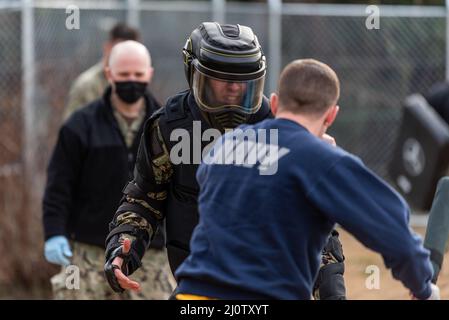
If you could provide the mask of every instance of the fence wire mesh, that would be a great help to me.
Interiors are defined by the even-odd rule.
[[[21,184],[23,178],[21,171],[22,142],[21,135],[22,130],[21,109],[21,94],[22,90],[21,77],[21,45],[20,41],[21,19],[21,11],[10,9],[0,10],[0,137],[0,229],[0,250],[4,251],[3,244],[20,241],[20,236],[17,232],[17,225],[21,219],[16,216],[21,212],[23,200],[23,190]],[[16,271],[17,259],[11,258],[6,264],[1,263],[0,284],[14,277]]]
[[[283,66],[294,59],[312,57],[328,64],[336,70],[341,82],[340,115],[330,131],[337,139],[338,144],[362,158],[368,166],[387,179],[387,169],[399,128],[402,111],[401,104],[407,95],[417,92],[423,93],[435,82],[444,80],[445,70],[445,33],[446,23],[445,18],[424,18],[386,17],[380,19],[380,29],[369,30],[365,26],[365,17],[352,17],[284,16],[282,24],[283,33],[282,52],[282,60]]]
[[[20,35],[21,21],[20,11],[14,10],[4,10],[0,12],[1,31],[0,32],[0,100],[0,133],[3,137],[0,140],[0,177],[7,176],[16,172],[16,167],[20,163],[21,147],[20,133],[21,131],[21,78],[21,47],[20,38],[16,35]]]
[[[143,10],[140,16],[140,29],[142,33],[143,41],[150,50],[155,71],[154,78],[150,87],[152,91],[159,100],[163,102],[171,95],[188,88],[185,76],[182,54],[182,48],[191,32],[195,28],[203,21],[209,21],[211,18],[211,12],[194,12],[174,11],[168,12]]]

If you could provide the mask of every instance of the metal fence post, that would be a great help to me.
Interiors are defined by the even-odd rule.
[[[449,0],[446,0],[445,2],[446,14],[446,38],[445,36],[446,42],[446,57],[445,62],[446,66],[446,80],[449,81]]]
[[[23,154],[25,178],[31,190],[35,189],[31,186],[31,182],[35,153],[36,141],[34,129],[35,117],[35,59],[34,36],[34,5],[33,0],[22,0],[22,14],[21,25],[22,33],[21,44],[22,50],[21,54],[22,62],[22,95],[23,147]]]
[[[214,21],[222,24],[225,23],[226,17],[225,19],[226,14],[225,11],[226,4],[226,0],[212,0],[212,20]]]
[[[268,69],[268,88],[269,92],[275,92],[277,85],[277,80],[281,70],[282,50],[282,0],[268,0],[269,16],[269,31],[268,37],[269,45],[268,63],[267,61]]]
[[[140,0],[127,0],[127,21],[128,25],[132,26],[138,29],[140,26]]]

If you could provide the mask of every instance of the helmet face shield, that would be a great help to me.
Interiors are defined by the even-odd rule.
[[[193,73],[192,88],[195,99],[199,107],[206,112],[239,111],[247,114],[251,114],[257,112],[261,105],[263,97],[263,91],[265,76],[265,70],[256,74],[233,74],[229,73],[220,75],[220,78],[214,76],[218,75],[215,70],[213,76],[194,68]]]

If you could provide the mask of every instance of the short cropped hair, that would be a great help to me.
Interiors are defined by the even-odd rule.
[[[298,59],[287,65],[281,73],[278,87],[279,101],[279,109],[286,110],[291,112],[312,115],[321,115],[330,107],[336,104],[338,100],[340,92],[340,87],[339,80],[336,74],[328,65],[313,59]]]
[[[109,39],[112,43],[113,42],[121,40],[129,40],[140,41],[140,35],[138,30],[134,28],[123,23],[118,23],[110,30],[109,35]]]

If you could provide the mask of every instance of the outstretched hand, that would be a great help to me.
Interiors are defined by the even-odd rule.
[[[140,284],[137,282],[132,280],[125,275],[121,270],[122,265],[123,263],[123,259],[119,257],[116,257],[111,264],[116,265],[119,267],[114,270],[114,273],[116,277],[118,282],[123,289],[128,290],[132,290],[137,292],[140,291]],[[122,246],[122,252],[127,254],[130,250],[131,246],[131,240],[129,239],[124,239]]]

